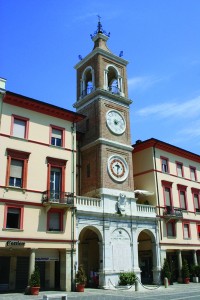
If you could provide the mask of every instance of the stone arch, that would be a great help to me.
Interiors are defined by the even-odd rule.
[[[87,275],[88,281],[88,286],[92,287],[96,287],[99,285],[98,274],[98,273],[102,266],[101,267],[102,261],[102,235],[98,228],[94,226],[86,226],[80,231],[79,235],[78,252],[78,263],[83,265],[85,269]]]
[[[81,97],[83,97],[89,94],[95,89],[94,74],[94,70],[91,66],[87,66],[83,72],[82,74],[81,83]]]
[[[138,233],[137,242],[138,240],[138,255],[139,267],[141,271],[141,280],[143,284],[152,284],[154,280],[153,267],[154,269],[155,264],[156,264],[154,255],[155,253],[156,238],[154,233],[152,230],[148,229],[141,229]]]
[[[104,88],[110,92],[114,94],[119,94],[121,95],[123,91],[122,86],[123,88],[122,82],[122,78],[119,71],[114,65],[110,64],[106,67],[104,75]]]

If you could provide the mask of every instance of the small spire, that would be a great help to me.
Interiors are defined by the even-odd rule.
[[[97,30],[92,34],[90,34],[91,38],[92,38],[96,35],[100,33],[101,34],[103,34],[108,37],[110,36],[110,32],[108,33],[104,30],[103,29],[101,22],[101,17],[98,15],[97,14],[98,20]]]

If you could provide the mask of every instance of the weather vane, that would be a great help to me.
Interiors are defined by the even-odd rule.
[[[103,30],[101,22],[101,17],[102,16],[98,15],[97,14],[98,20],[97,30],[93,33],[95,34],[90,34],[90,35],[92,39],[95,35],[100,33],[106,35],[108,38],[110,36],[110,32],[108,33],[104,30]]]

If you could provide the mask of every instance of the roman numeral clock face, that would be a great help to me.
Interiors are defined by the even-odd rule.
[[[124,118],[118,111],[114,110],[109,110],[106,115],[106,120],[108,128],[112,131],[111,132],[117,135],[119,135],[123,134],[126,128],[126,123]]]

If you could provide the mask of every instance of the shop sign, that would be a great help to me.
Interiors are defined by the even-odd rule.
[[[6,242],[6,246],[24,246],[25,244],[25,242],[21,241],[15,241],[9,240]]]
[[[59,261],[59,251],[55,249],[38,249],[37,251],[36,249],[36,254],[35,258],[36,262],[45,261],[47,262],[48,261]]]
[[[35,261],[36,259],[36,262],[45,261],[58,261],[60,260],[56,257],[36,257]]]

